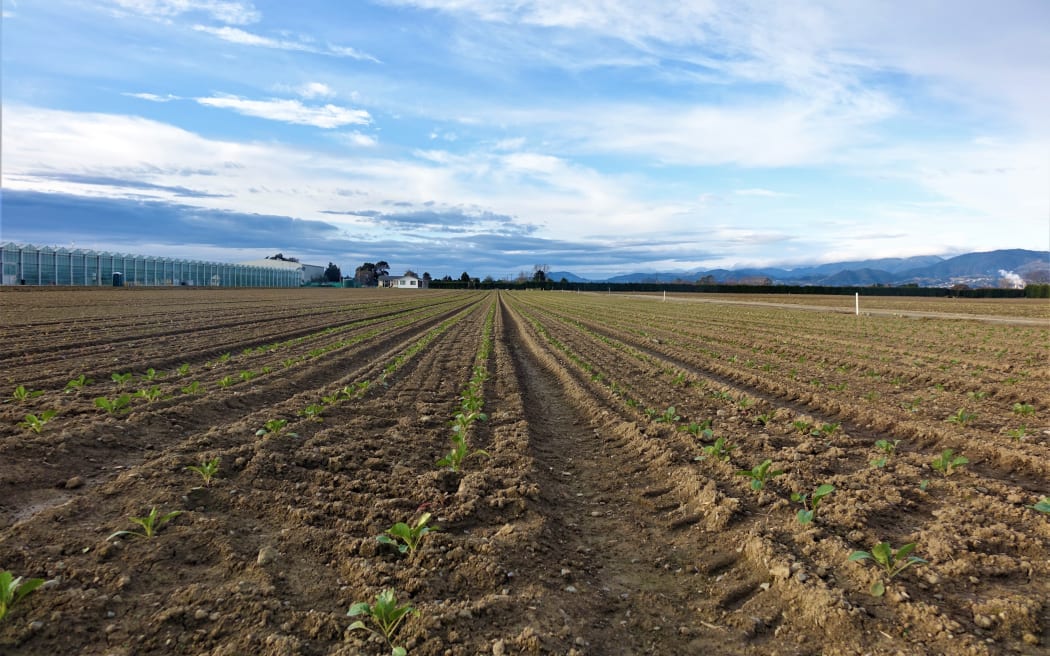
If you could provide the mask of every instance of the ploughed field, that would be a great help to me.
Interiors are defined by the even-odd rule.
[[[390,653],[393,645],[413,654],[1050,654],[1050,517],[1039,503],[1050,493],[1050,324],[1045,301],[877,300],[878,314],[852,316],[852,298],[644,297],[563,292],[109,289],[0,291],[0,570],[48,582],[18,601],[0,623],[0,654],[344,655]],[[388,590],[414,608],[387,642],[364,630],[352,630],[347,610]],[[428,512],[431,531],[407,554],[375,539],[399,521],[413,525]],[[155,508],[159,517],[180,510],[147,538],[125,535]],[[465,443],[459,468],[439,464],[459,435]],[[193,469],[216,458],[219,466],[209,483]]]

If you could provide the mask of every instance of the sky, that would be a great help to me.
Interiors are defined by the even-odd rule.
[[[0,241],[234,262],[280,253],[314,264],[336,263],[348,274],[362,262],[388,261],[392,272],[511,277],[540,265],[595,279],[626,273],[801,264],[1016,248],[1050,250],[1050,1],[703,0],[675,2],[636,0],[4,0],[0,36],[2,112]]]

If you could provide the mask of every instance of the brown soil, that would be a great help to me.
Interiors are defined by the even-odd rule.
[[[769,308],[668,303],[581,294],[339,290],[135,290],[0,292],[5,397],[19,384],[44,394],[0,406],[0,569],[50,582],[20,602],[0,625],[1,654],[208,654],[337,655],[390,653],[382,640],[349,629],[349,606],[391,588],[416,608],[393,640],[413,654],[776,654],[1049,653],[1050,520],[1028,507],[1050,491],[1048,328],[895,317],[853,317]],[[491,315],[493,348],[483,389],[487,419],[471,429],[469,444],[490,454],[469,458],[460,472],[437,468]],[[879,541],[919,543],[915,554],[929,560],[889,580],[882,598],[867,594],[877,569],[846,557]],[[395,522],[413,520],[428,510],[439,528],[405,557],[374,539]],[[109,538],[152,508],[183,511],[151,539]],[[799,525],[790,492],[807,492],[825,481],[836,485],[809,526]],[[736,473],[766,458],[785,471],[757,493]],[[109,415],[93,402],[157,386],[157,400],[133,397],[129,411]],[[971,459],[949,477],[934,472],[928,463],[946,447]],[[207,488],[187,466],[219,456],[220,472]],[[876,439],[902,440],[884,467],[871,467]],[[17,424],[49,408],[60,413],[37,434]],[[726,463],[704,452],[716,436],[737,447]],[[714,435],[693,437],[683,427],[710,418]],[[81,372],[96,382],[80,390],[63,389]],[[109,377],[113,372],[135,372],[123,390]],[[288,424],[258,437],[257,431],[274,418]],[[963,423],[945,421],[959,409],[974,415]],[[659,420],[673,404],[676,422]]]

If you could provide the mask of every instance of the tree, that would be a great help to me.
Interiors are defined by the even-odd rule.
[[[432,279],[431,274],[428,273],[430,272],[424,272],[422,278],[423,281],[428,284],[430,283]]]
[[[368,287],[375,286],[377,282],[376,269],[376,265],[370,262],[366,262],[356,268],[354,278],[358,285],[364,287]]]
[[[292,257],[286,257],[281,253],[274,254],[276,255],[266,257],[265,259],[268,259],[282,261],[298,263],[300,259]]]
[[[375,275],[378,280],[378,277],[384,276],[389,274],[389,264],[385,261],[381,260],[374,264]]]
[[[406,277],[410,276],[419,278],[418,277],[418,276],[415,272],[410,269],[407,269],[403,275]]]
[[[542,269],[536,268],[532,277],[533,282],[541,283],[545,283],[547,279],[546,274]]]
[[[470,274],[469,276],[468,272],[464,271],[461,275],[460,277],[460,281],[469,283],[471,279]]]
[[[341,281],[342,277],[341,271],[339,267],[330,261],[323,275],[323,279],[329,282],[337,282]]]

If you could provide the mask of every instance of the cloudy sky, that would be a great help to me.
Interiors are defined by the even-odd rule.
[[[1050,2],[1031,1],[707,0],[653,3],[647,0],[75,0],[2,0],[2,240],[238,262],[279,252],[351,270],[363,261],[387,260],[396,274],[407,267],[433,274],[513,275],[538,263],[596,278],[628,272],[803,263],[1010,248],[1050,249]]]

